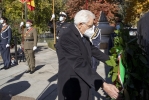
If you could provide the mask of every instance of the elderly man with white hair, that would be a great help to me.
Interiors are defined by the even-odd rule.
[[[94,88],[96,91],[101,87],[110,97],[114,99],[118,98],[118,95],[119,91],[114,85],[106,83],[104,79],[96,72],[91,69],[91,58],[92,56],[101,61],[105,63],[105,61],[109,60],[109,56],[100,51],[98,48],[94,47],[90,41],[90,40],[94,35],[94,27],[95,29],[94,23],[95,15],[91,12],[87,10],[81,10],[75,15],[74,20],[74,24],[70,25],[67,29],[64,30],[62,34],[63,34],[59,40],[58,44],[56,46],[56,50],[58,58],[59,65],[58,76],[58,100],[92,100],[92,93],[90,93],[90,88]]]

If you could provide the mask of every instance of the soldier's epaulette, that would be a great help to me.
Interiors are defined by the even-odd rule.
[[[96,39],[101,33],[101,29],[97,28],[96,27],[93,35],[91,38],[92,39]]]

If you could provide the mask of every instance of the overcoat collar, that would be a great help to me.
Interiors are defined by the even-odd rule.
[[[89,44],[90,45],[89,39],[86,37],[84,38],[86,38],[86,42],[84,44],[81,38],[81,36],[78,30],[75,26],[74,24],[71,24],[70,28],[74,31],[72,32],[77,36],[80,41],[82,41],[82,43],[85,47],[86,49],[87,47],[88,55],[91,56],[91,52],[90,48]]]
[[[81,36],[78,30],[74,24],[73,22],[70,27],[73,31],[76,36],[81,38]]]

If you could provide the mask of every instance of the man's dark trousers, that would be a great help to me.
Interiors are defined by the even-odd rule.
[[[6,68],[10,67],[10,60],[11,62],[10,57],[10,47],[7,47],[6,49],[6,44],[0,44],[0,50],[2,58],[4,63],[4,67]]]

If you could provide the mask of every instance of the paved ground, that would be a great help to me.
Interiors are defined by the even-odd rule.
[[[46,43],[38,43],[38,49],[36,53],[36,70],[34,74],[24,73],[27,68],[27,66],[26,62],[22,62],[20,63],[16,66],[9,68],[11,69],[5,70],[1,70],[0,73],[0,100],[58,100],[57,97],[57,79],[58,63],[56,53],[55,51],[49,48],[48,47]],[[108,71],[109,67],[104,67],[104,64],[102,63],[99,64],[97,71],[103,78],[106,78],[106,71]],[[103,91],[101,90],[97,91],[100,93],[98,93],[92,90],[93,91],[94,99],[92,100],[107,100]],[[1,63],[0,68],[3,66]]]

